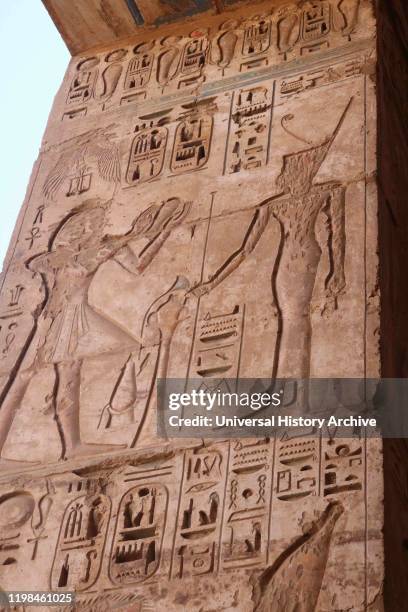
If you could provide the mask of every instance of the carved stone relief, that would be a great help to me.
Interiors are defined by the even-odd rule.
[[[213,129],[213,119],[211,110],[201,109],[196,109],[188,110],[181,118],[176,130],[171,165],[172,171],[177,174],[200,169],[206,164],[209,158]]]
[[[87,104],[92,98],[98,75],[98,68],[99,60],[96,56],[80,61],[76,67],[76,72],[69,89],[67,100],[67,105],[80,105]]]
[[[220,24],[218,34],[213,38],[211,46],[211,60],[224,71],[231,63],[234,57],[238,41],[238,34],[237,29],[239,26],[239,21],[229,20]]]
[[[153,43],[139,43],[134,49],[134,56],[128,61],[124,85],[124,90],[127,91],[137,90],[145,87],[148,83],[150,79],[152,71],[154,57],[150,52],[153,46]]]
[[[269,49],[271,44],[272,30],[272,22],[269,14],[265,15],[258,15],[253,19],[247,21],[244,25],[242,48],[242,61],[240,67],[241,72],[249,71],[269,64],[269,59],[266,53]]]
[[[33,378],[53,370],[57,393],[51,391],[51,406],[61,439],[61,457],[67,457],[84,453],[103,452],[114,449],[115,445],[89,445],[82,442],[80,430],[80,407],[81,373],[83,360],[108,352],[122,351],[127,347],[137,355],[128,357],[113,389],[107,407],[107,414],[122,413],[139,404],[136,388],[136,377],[146,366],[151,371],[165,373],[166,352],[178,314],[183,309],[183,301],[178,301],[177,295],[186,291],[182,281],[177,282],[148,308],[140,330],[128,334],[89,304],[89,292],[92,282],[100,267],[118,255],[120,264],[129,274],[140,275],[148,267],[178,224],[182,222],[189,210],[189,204],[174,198],[144,210],[133,222],[130,230],[122,236],[104,236],[104,230],[109,204],[94,200],[87,200],[69,215],[55,232],[49,251],[36,256],[28,262],[29,269],[43,278],[48,297],[36,321],[36,333],[30,342],[38,348],[33,365],[16,373],[8,394],[4,397],[3,410],[9,417],[3,428],[10,428],[15,414]],[[138,255],[128,246],[132,241],[143,237],[145,245]],[[143,424],[143,413],[136,416],[129,414],[127,421],[135,422],[136,430]],[[107,430],[112,426],[112,419],[102,412],[99,419]],[[162,315],[168,311],[169,315],[167,321]],[[157,365],[148,362],[155,359]]]
[[[272,98],[271,83],[264,83],[259,86],[241,89],[235,93],[231,111],[231,130],[226,163],[226,172],[232,173],[259,168],[266,165],[268,159],[271,115]]]
[[[104,547],[110,512],[110,501],[105,495],[78,496],[66,509],[63,518],[51,575],[51,588],[56,591],[60,589],[72,589],[80,591],[85,590],[93,586],[98,576],[103,556]]]
[[[159,568],[163,536],[166,523],[168,500],[168,491],[163,487],[141,485],[130,490],[122,500],[120,505],[110,568],[110,575],[113,582],[120,585],[140,583],[153,575]]]
[[[211,611],[362,610],[373,603],[381,588],[381,519],[372,519],[382,493],[369,488],[367,476],[382,460],[378,444],[363,437],[344,441],[338,432],[305,431],[303,436],[212,441],[160,439],[156,432],[156,380],[163,377],[181,378],[187,391],[198,378],[202,389],[238,391],[240,378],[363,376],[367,367],[366,352],[377,355],[365,330],[367,264],[372,278],[376,276],[375,241],[366,231],[367,209],[375,210],[369,161],[376,131],[368,119],[373,105],[372,15],[369,0],[308,1],[239,7],[232,14],[204,16],[200,22],[155,29],[119,48],[106,49],[72,61],[49,123],[38,170],[14,239],[0,296],[0,558],[2,589],[76,590],[78,610],[188,610]],[[300,404],[312,405],[308,384],[288,389]],[[375,560],[367,560],[367,549],[375,550]]]
[[[71,70],[72,76],[66,96],[65,107],[62,117],[65,121],[131,103],[140,103],[148,99],[159,99],[164,93],[173,94],[196,91],[208,84],[238,73],[248,73],[309,55],[317,55],[367,36],[367,29],[359,25],[359,16],[363,13],[366,21],[369,17],[367,4],[370,0],[309,0],[305,2],[284,3],[272,9],[264,5],[265,10],[248,16],[248,11],[240,11],[227,20],[221,17],[212,20],[209,27],[199,27],[187,33],[178,30],[161,37],[138,41],[136,45],[81,59]]]
[[[152,124],[150,128],[142,128],[142,130],[137,132],[132,144],[126,177],[128,183],[132,185],[150,180],[158,176],[162,172],[167,145],[168,139],[168,131],[166,127],[154,127]]]
[[[113,126],[90,131],[79,137],[71,139],[61,147],[62,151],[56,164],[49,173],[43,186],[43,194],[46,199],[51,200],[55,199],[63,188],[65,197],[81,196],[91,190],[92,184],[98,177],[107,182],[116,183],[120,181],[121,174],[119,152],[116,143],[111,139],[114,135],[111,130]]]
[[[306,612],[313,612],[316,608],[327,562],[332,533],[343,511],[342,505],[333,503],[328,506],[325,512],[288,551],[278,558],[273,566],[269,568],[259,577],[259,581],[254,590],[255,612],[267,612],[272,606],[279,612],[285,612],[291,608],[295,609],[300,606]],[[287,588],[287,584],[297,584],[294,592]]]
[[[143,463],[119,460],[109,470],[99,467],[86,469],[82,476],[66,473],[1,493],[0,504],[2,565],[15,586],[20,584],[19,567],[23,564],[36,566],[35,579],[45,590],[49,586],[55,591],[77,591],[80,606],[90,606],[96,596],[126,603],[129,586],[141,606],[146,599],[158,606],[162,596],[156,587],[159,580],[169,594],[166,605],[174,611],[180,603],[180,585],[191,585],[191,598],[205,598],[200,585],[221,585],[226,577],[233,581],[235,593],[247,593],[243,610],[269,610],[271,605],[283,611],[298,597],[310,611],[315,610],[318,599],[337,598],[342,576],[327,578],[336,565],[336,557],[343,549],[354,550],[355,560],[363,553],[364,543],[350,531],[349,511],[360,518],[364,505],[363,489],[359,486],[332,489],[328,497],[323,490],[325,469],[309,501],[299,505],[299,497],[281,500],[276,486],[279,469],[276,459],[291,466],[304,456],[306,462],[318,458],[320,439],[308,438],[309,451],[301,438],[293,438],[291,444],[265,439],[232,441],[184,451]],[[346,458],[348,466],[358,455],[358,448],[346,450],[342,440],[337,439],[331,453]],[[356,574],[344,590],[347,597],[353,597],[361,576]],[[299,519],[287,522],[279,537],[279,521],[295,512]],[[300,582],[296,593],[286,587],[291,580]],[[51,547],[55,551],[53,557],[48,554]]]

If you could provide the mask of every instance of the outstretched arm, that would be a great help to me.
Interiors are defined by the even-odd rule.
[[[198,297],[207,293],[216,287],[236,269],[237,269],[246,258],[254,249],[262,236],[269,220],[269,209],[267,205],[257,207],[242,244],[218,269],[206,282],[199,285],[192,289],[192,293]]]
[[[126,244],[117,255],[116,260],[119,264],[129,272],[133,274],[141,274],[150,264],[170,235],[170,231],[162,231],[152,239],[137,254]]]

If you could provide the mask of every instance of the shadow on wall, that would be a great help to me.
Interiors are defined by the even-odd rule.
[[[406,0],[380,0],[378,4],[378,102],[379,206],[379,242],[381,266],[381,319],[382,337],[381,356],[383,377],[408,377],[408,279],[405,262],[408,249],[408,212],[406,201],[408,190],[408,178],[406,170],[408,161],[408,65],[407,61],[408,37],[408,6]],[[385,599],[386,609],[392,612],[401,610],[401,604],[408,596],[407,582],[401,578],[408,573],[408,445],[406,440],[385,440],[384,447],[385,514],[385,554],[386,560]]]

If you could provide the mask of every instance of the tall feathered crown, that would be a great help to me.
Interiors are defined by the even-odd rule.
[[[301,177],[303,174],[305,180],[312,181],[318,172],[327,156],[330,149],[341,129],[354,98],[352,97],[349,101],[332,135],[320,145],[289,154],[284,156],[283,171],[282,169],[281,177],[288,173],[294,177]]]

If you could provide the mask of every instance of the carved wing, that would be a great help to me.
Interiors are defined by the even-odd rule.
[[[100,144],[100,143],[92,145],[89,152],[94,155],[97,161],[99,175],[100,175],[102,179],[108,182],[120,182],[121,178],[120,157],[119,148],[114,144],[106,140],[106,143]]]
[[[59,158],[56,164],[47,177],[43,186],[43,193],[47,199],[53,199],[61,187],[64,181],[72,171],[74,167],[84,155],[85,147],[83,146],[75,150],[71,148],[64,152]]]

